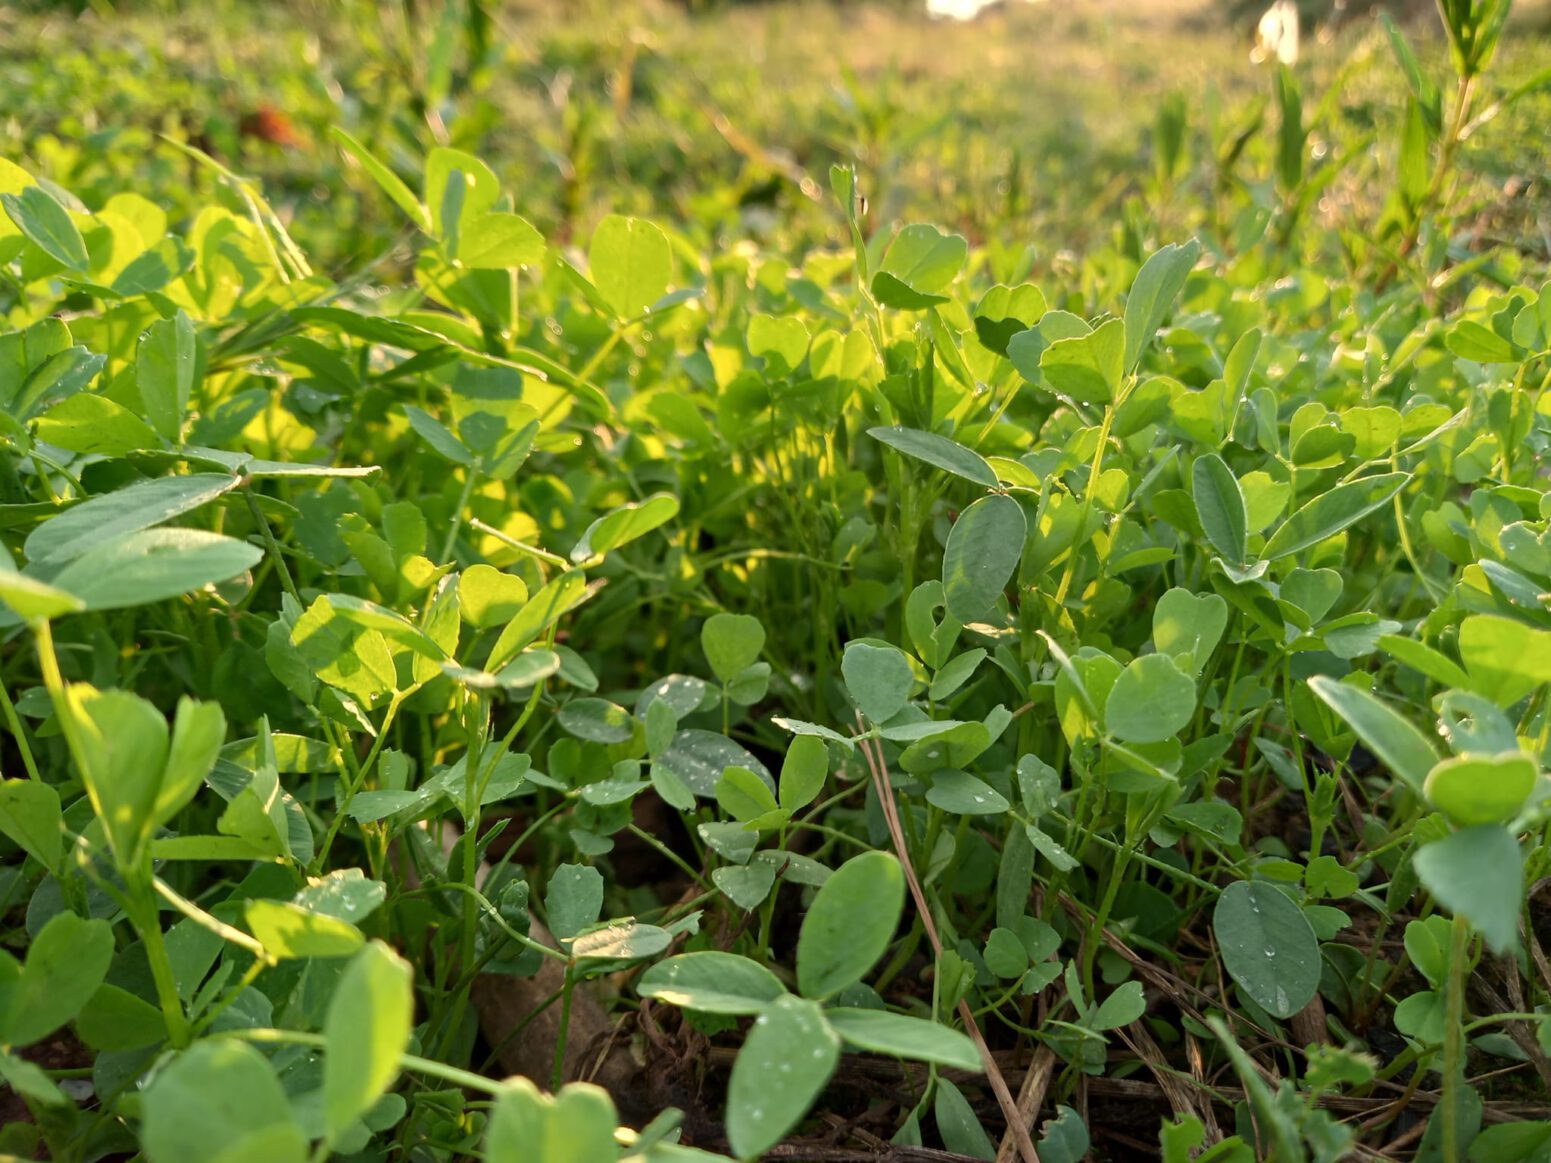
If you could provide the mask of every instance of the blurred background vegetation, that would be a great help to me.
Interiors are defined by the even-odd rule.
[[[400,216],[329,142],[329,126],[347,127],[408,175],[431,144],[453,145],[489,159],[524,214],[552,238],[584,237],[611,210],[669,220],[697,247],[749,238],[794,250],[840,236],[824,187],[831,162],[855,159],[875,230],[908,219],[942,222],[1014,265],[1049,267],[1120,242],[1124,249],[1211,226],[1226,238],[1267,218],[1277,205],[1277,63],[1251,61],[1259,0],[1092,0],[998,3],[967,23],[929,19],[924,3],[712,0],[72,0],[22,0],[0,25],[0,153],[68,188],[88,203],[129,187],[176,211],[221,195],[218,177],[164,140],[190,143],[257,180],[311,254],[338,271],[361,260],[402,261]],[[1301,214],[1364,231],[1382,222],[1409,95],[1378,10],[1357,1],[1304,0],[1297,80],[1308,167],[1321,173]],[[1542,86],[1475,127],[1463,145],[1458,244],[1510,242],[1536,263],[1551,255],[1551,93]],[[1551,57],[1546,0],[1520,5],[1477,113],[1534,79]],[[1447,72],[1437,10],[1414,0],[1391,7],[1433,75]],[[1339,232],[1326,232],[1318,246],[1339,246]]]

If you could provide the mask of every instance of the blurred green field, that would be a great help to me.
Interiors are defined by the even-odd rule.
[[[855,160],[875,225],[926,218],[1003,248],[1033,245],[1043,265],[1111,241],[1126,228],[1164,236],[1218,212],[1228,190],[1260,197],[1274,151],[1273,66],[1250,61],[1254,17],[1198,0],[1003,5],[966,24],[930,20],[913,7],[790,0],[695,13],[671,3],[376,4],[347,0],[119,5],[102,0],[79,13],[50,4],[0,24],[0,151],[90,200],[127,184],[166,205],[189,207],[214,194],[217,181],[160,138],[191,142],[254,178],[312,251],[341,265],[391,247],[397,217],[358,175],[346,176],[326,130],[343,125],[406,170],[432,144],[452,145],[489,159],[525,215],[550,235],[583,235],[609,211],[670,218],[696,237],[797,243],[837,231],[819,188],[831,162]],[[1305,29],[1301,62],[1316,159],[1376,134],[1330,182],[1316,209],[1327,216],[1376,217],[1393,173],[1406,87],[1375,17],[1353,13]],[[1551,246],[1551,178],[1544,143],[1551,96],[1541,93],[1482,126],[1464,150],[1468,204],[1485,240],[1511,239],[1542,260]],[[1520,11],[1492,81],[1506,93],[1548,59],[1542,17]],[[1425,9],[1409,23],[1431,66],[1444,55],[1436,15]],[[1160,110],[1183,115],[1178,158],[1160,159]]]

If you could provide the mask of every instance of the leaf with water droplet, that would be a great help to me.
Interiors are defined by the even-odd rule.
[[[1214,912],[1213,927],[1228,972],[1248,997],[1276,1018],[1287,1018],[1302,1009],[1317,993],[1321,972],[1319,945],[1314,930],[1300,908],[1276,887],[1264,882],[1240,881],[1228,886],[1220,896]]]
[[[787,995],[776,999],[756,1020],[735,1061],[728,1086],[726,1129],[730,1144],[738,1158],[755,1158],[775,1144],[797,1125],[826,1084],[839,1059],[840,1040],[816,1003]]]

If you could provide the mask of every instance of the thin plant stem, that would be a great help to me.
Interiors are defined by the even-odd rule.
[[[943,945],[923,888],[913,866],[887,770],[880,742],[864,733],[857,738],[871,775],[890,834],[921,923],[939,960],[943,952]],[[959,999],[957,1009],[966,1031],[978,1050],[989,1082],[1024,1163],[1039,1163],[1039,1156],[1016,1102],[980,1030],[966,999]],[[866,727],[858,717],[859,728]]]

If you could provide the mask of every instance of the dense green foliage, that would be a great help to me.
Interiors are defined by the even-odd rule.
[[[314,142],[289,153],[275,127],[179,123],[166,102],[198,105],[210,78],[143,79],[73,52],[5,58],[28,101],[8,128],[22,164],[0,160],[0,842],[0,1075],[27,1112],[0,1131],[0,1151],[85,1160],[140,1150],[151,1163],[325,1159],[666,1160],[896,1144],[1046,1162],[1153,1149],[1164,1160],[1336,1160],[1357,1153],[1499,1161],[1551,1158],[1551,928],[1536,897],[1551,871],[1551,293],[1535,201],[1501,194],[1546,100],[1496,1],[1448,0],[1437,44],[1375,22],[1342,75],[1268,68],[1231,104],[1164,100],[1144,118],[1146,162],[1043,192],[1073,161],[1050,142],[1015,163],[992,131],[941,129],[953,95],[850,81],[855,121],[799,162],[676,98],[667,52],[568,102],[561,165],[523,170],[525,144],[502,148],[504,17],[492,4],[403,5],[401,27],[331,10],[380,36],[339,57],[352,96],[378,84],[377,123],[335,115],[306,69],[274,74]],[[619,52],[564,25],[539,37],[540,54]],[[995,87],[963,90],[967,114],[994,120]],[[1083,250],[1043,254],[1065,222]],[[707,127],[739,160],[710,161]],[[105,36],[89,22],[38,39]]]

